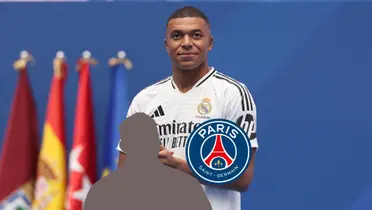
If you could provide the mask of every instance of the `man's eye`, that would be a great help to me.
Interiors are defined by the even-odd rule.
[[[196,38],[201,38],[203,36],[201,34],[197,33],[196,32],[193,36]]]
[[[177,39],[181,36],[178,34],[173,34],[170,36],[174,39]]]

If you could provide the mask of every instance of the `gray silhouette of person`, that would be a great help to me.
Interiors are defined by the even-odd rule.
[[[90,189],[84,203],[84,210],[109,210],[113,209],[138,210],[213,210],[205,193],[197,179],[183,172],[164,165],[157,157],[160,147],[160,142],[155,121],[148,115],[141,113],[136,113],[124,121],[120,126],[121,148],[125,148],[127,154],[125,159],[124,166],[106,176],[94,184]]]

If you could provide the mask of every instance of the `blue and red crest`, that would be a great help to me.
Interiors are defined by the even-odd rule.
[[[213,119],[204,122],[194,129],[188,138],[186,148],[186,159],[190,168],[196,177],[206,182],[213,184],[226,184],[231,182],[240,177],[248,167],[251,155],[251,145],[247,134],[236,124],[234,122],[222,119]]]

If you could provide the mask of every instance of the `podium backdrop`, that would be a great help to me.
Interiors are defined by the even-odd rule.
[[[230,75],[246,83],[256,100],[258,111],[258,137],[260,148],[258,152],[254,181],[249,191],[243,195],[243,210],[372,210],[372,84],[372,3],[296,2],[206,3],[190,3],[199,7],[210,17],[216,45],[210,55],[210,63],[220,71]],[[78,76],[75,70],[76,60],[86,48],[101,62],[92,69],[96,128],[99,145],[104,141],[104,125],[108,103],[109,77],[108,59],[119,50],[125,50],[134,63],[128,86],[131,98],[144,87],[167,76],[170,72],[170,64],[163,43],[166,20],[171,11],[187,3],[135,2],[112,3],[93,2],[64,4],[54,3],[0,4],[0,125],[1,145],[14,91],[17,75],[12,68],[12,63],[23,49],[31,51],[36,60],[36,65],[29,70],[35,96],[38,104],[39,128],[41,133],[52,72],[52,61],[57,50],[63,50],[68,58],[69,69],[66,90],[66,102],[68,150],[71,146]],[[99,163],[102,163],[102,150],[98,147]]]

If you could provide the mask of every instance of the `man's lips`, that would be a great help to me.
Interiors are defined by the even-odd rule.
[[[197,55],[197,53],[180,53],[177,55],[184,56],[188,56]]]

